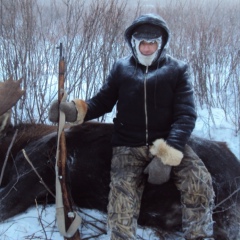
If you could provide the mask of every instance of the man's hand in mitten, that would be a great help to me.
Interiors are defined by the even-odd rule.
[[[169,180],[172,166],[176,166],[179,165],[183,157],[183,153],[167,144],[163,139],[156,139],[158,140],[154,141],[152,146],[150,149],[151,154],[154,156],[153,160],[152,160],[144,171],[144,173],[149,174],[148,181],[149,182],[153,184],[161,184]]]
[[[167,144],[163,139],[156,139],[158,140],[154,141],[152,146],[150,149],[151,154],[160,158],[164,165],[176,166],[180,164],[183,157],[183,153],[180,151]]]
[[[59,113],[59,109],[63,112],[65,113],[66,120],[67,122],[71,122],[82,123],[86,114],[87,110],[87,104],[82,100],[76,99],[76,100],[69,102],[62,101],[59,107],[58,101],[56,100],[51,104],[49,112],[49,120],[52,122],[58,122]]]

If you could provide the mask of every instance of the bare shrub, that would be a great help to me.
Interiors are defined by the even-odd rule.
[[[36,1],[26,0],[22,1],[8,0],[1,0],[1,15],[0,42],[1,46],[0,59],[1,79],[7,79],[11,74],[15,79],[24,78],[23,86],[27,93],[14,110],[14,124],[22,121],[47,123],[47,110],[49,105],[56,96],[57,89],[58,61],[59,56],[56,48],[62,41],[64,48],[64,55],[66,63],[66,89],[69,94],[69,99],[75,97],[85,99],[89,98],[97,92],[104,82],[114,61],[123,55],[128,54],[129,50],[123,38],[123,33],[126,27],[141,13],[153,12],[158,13],[164,17],[168,23],[172,34],[169,49],[171,54],[190,63],[192,73],[197,105],[202,108],[206,107],[209,111],[209,115],[213,121],[212,108],[220,108],[224,110],[227,119],[234,124],[236,135],[239,131],[240,127],[239,117],[240,113],[240,85],[239,81],[240,69],[239,65],[240,53],[240,34],[239,30],[240,24],[240,6],[237,0],[227,3],[223,1],[203,1],[191,0],[182,2],[174,0],[148,3],[141,1],[110,0],[92,1],[66,0]],[[102,117],[99,121],[104,121],[106,117]]]

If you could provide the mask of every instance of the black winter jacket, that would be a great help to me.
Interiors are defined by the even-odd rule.
[[[156,61],[148,68],[138,63],[134,55],[120,59],[114,65],[105,84],[96,96],[87,101],[88,109],[85,121],[97,118],[104,114],[112,111],[113,107],[117,104],[117,113],[114,119],[114,131],[112,141],[113,146],[130,146],[134,147],[146,145],[151,145],[154,140],[161,138],[165,139],[169,145],[183,152],[184,146],[187,142],[195,125],[196,115],[194,106],[193,91],[190,81],[188,65],[165,54],[165,47],[169,38],[169,31],[164,20],[157,16],[149,15],[143,15],[137,20],[126,30],[125,35],[127,41],[131,36],[131,32],[135,25],[150,21],[160,25],[166,32],[165,40]]]

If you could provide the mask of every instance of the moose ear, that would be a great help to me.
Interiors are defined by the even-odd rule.
[[[25,92],[25,91],[20,88],[20,85],[22,81],[22,79],[16,80],[18,81],[13,81],[13,80],[12,76],[11,78],[4,82],[0,82],[0,116],[6,112],[13,107],[22,96]]]

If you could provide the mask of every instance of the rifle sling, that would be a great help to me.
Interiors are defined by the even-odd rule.
[[[64,206],[63,202],[61,185],[60,183],[58,169],[58,165],[57,165],[59,158],[59,152],[60,136],[62,131],[63,131],[65,123],[65,114],[61,111],[60,110],[59,117],[59,126],[57,143],[56,162],[55,166],[56,178],[56,213],[57,225],[60,233],[65,237],[69,238],[73,236],[77,230],[80,225],[82,220],[78,213],[74,212],[73,212],[75,217],[73,221],[69,227],[66,232],[65,221]]]

